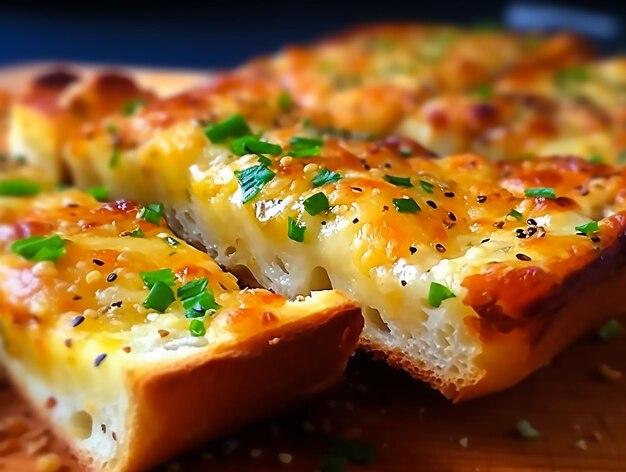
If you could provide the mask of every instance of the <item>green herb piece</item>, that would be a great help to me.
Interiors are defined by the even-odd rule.
[[[121,151],[119,148],[115,147],[112,151],[109,161],[109,168],[114,168],[118,165],[121,155]]]
[[[178,246],[180,243],[180,242],[171,236],[166,234],[158,236],[165,241],[169,246],[174,247]]]
[[[442,302],[447,299],[451,298],[455,298],[455,294],[447,287],[443,285],[436,282],[431,282],[429,289],[428,297],[428,301],[431,306],[436,307],[440,307]]]
[[[245,169],[241,171],[235,171],[235,175],[240,185],[242,193],[242,203],[246,203],[256,197],[267,183],[268,183],[274,178],[276,174],[265,166],[263,165],[257,165]]]
[[[220,122],[209,125],[205,129],[205,135],[209,138],[212,143],[223,143],[229,138],[235,138],[253,134],[244,117],[240,114],[236,114]]]
[[[138,217],[144,220],[154,224],[159,225],[164,214],[164,206],[160,202],[155,204],[150,204],[142,208],[138,214]]]
[[[24,197],[38,195],[41,191],[41,186],[34,182],[28,180],[18,179],[14,179],[10,180],[0,181],[0,196]]]
[[[316,147],[321,147],[323,144],[323,140],[319,138],[302,137],[298,136],[291,137],[290,144],[293,149],[297,150],[308,149]]]
[[[316,174],[317,175],[313,178],[312,183],[314,187],[319,187],[326,184],[339,181],[342,178],[341,175],[335,172],[331,171],[328,168],[324,167]]]
[[[306,225],[302,223],[302,224],[298,223],[294,218],[288,216],[288,237],[293,240],[297,242],[303,242],[306,230]]]
[[[596,154],[589,157],[589,162],[595,164],[601,164],[605,161],[604,160],[603,156],[599,155]]]
[[[587,69],[580,67],[572,67],[570,68],[561,70],[556,72],[554,79],[557,86],[564,92],[571,92],[571,88],[586,82],[591,78],[589,71]]]
[[[46,237],[38,236],[34,236],[17,240],[12,243],[11,250],[16,254],[26,259],[33,261],[56,261],[66,253],[65,242],[58,234]]]
[[[334,441],[331,447],[331,455],[338,457],[342,457],[348,460],[351,464],[368,466],[374,464],[375,460],[375,451],[373,447],[360,441],[352,440],[337,440],[339,441]]]
[[[576,231],[584,233],[586,235],[588,235],[599,231],[599,226],[597,221],[591,221],[589,222],[575,227]]]
[[[193,319],[190,323],[189,328],[190,334],[195,337],[200,337],[205,335],[206,333],[206,328],[203,321],[202,321],[198,319]]]
[[[319,156],[321,152],[321,147],[315,145],[315,147],[304,149],[297,150],[293,150],[289,151],[288,155],[296,158],[315,157]]]
[[[320,472],[346,472],[348,463],[345,458],[327,454],[320,457],[319,468]]]
[[[396,210],[401,213],[415,213],[421,211],[421,209],[414,199],[410,198],[401,198],[397,199],[393,199],[393,204]]]
[[[519,221],[521,221],[523,216],[521,212],[520,212],[515,209],[511,209],[507,214],[507,216],[510,216],[514,218]]]
[[[151,287],[148,296],[143,304],[145,308],[153,309],[161,313],[165,312],[166,310],[175,299],[174,293],[173,292],[169,285],[159,280],[156,280]]]
[[[433,193],[434,185],[429,182],[422,180],[419,181],[419,182],[422,189],[427,193],[431,194]]]
[[[130,236],[136,238],[143,238],[145,237],[144,232],[140,229],[142,228],[136,227],[130,234]]]
[[[103,202],[107,201],[109,198],[109,189],[106,187],[93,187],[95,188],[88,189],[87,192],[89,194],[98,201]]]
[[[181,299],[183,306],[186,310],[185,315],[188,318],[198,318],[206,315],[208,311],[214,312],[221,307],[215,300],[213,292],[206,285],[203,290],[194,295],[191,295]]]
[[[208,285],[208,281],[206,277],[202,277],[189,282],[185,284],[178,289],[177,294],[178,298],[184,299],[194,297],[198,295],[206,289]]]
[[[134,115],[139,109],[145,106],[146,102],[142,99],[132,99],[123,104],[122,111],[123,115],[128,116]]]
[[[259,155],[258,158],[258,162],[262,165],[266,167],[268,167],[272,164],[272,160],[263,155]]]
[[[536,439],[540,437],[540,432],[533,427],[529,422],[525,420],[521,420],[516,424],[516,428],[520,436],[525,439]]]
[[[410,177],[402,177],[394,176],[386,174],[383,179],[390,183],[397,186],[408,187],[408,188],[413,187]]]
[[[616,320],[611,320],[606,323],[602,325],[598,331],[598,335],[600,339],[606,342],[615,337],[619,335],[622,331],[622,325]]]
[[[157,282],[160,282],[168,286],[174,286],[176,278],[174,274],[171,269],[167,268],[153,271],[144,271],[140,272],[140,276],[146,286],[150,288]]]
[[[327,196],[324,193],[320,192],[309,197],[303,201],[303,205],[306,211],[312,216],[314,216],[322,212],[327,210],[330,206]]]
[[[621,164],[622,163],[626,163],[626,149],[624,150],[622,150],[617,156],[616,161]]]
[[[258,137],[249,135],[234,139],[231,144],[231,150],[236,154],[242,156],[248,154],[264,154],[277,155],[282,152],[282,147],[276,144],[269,143],[261,140]]]
[[[295,104],[293,98],[288,92],[284,91],[279,94],[278,99],[278,104],[280,109],[285,112],[292,110]]]
[[[524,192],[526,197],[539,197],[551,199],[557,199],[556,194],[554,188],[527,188]]]
[[[494,91],[492,86],[488,84],[481,84],[483,85],[479,85],[475,90],[475,93],[479,99],[485,101],[490,99],[493,97]]]

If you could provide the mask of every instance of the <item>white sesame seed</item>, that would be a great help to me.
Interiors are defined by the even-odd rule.
[[[96,270],[91,270],[85,277],[85,281],[89,284],[95,283],[96,282],[101,278],[101,274],[100,272]]]
[[[285,166],[286,166],[290,165],[293,161],[293,157],[291,156],[285,156],[280,159],[280,165]]]
[[[304,169],[303,169],[305,173],[313,172],[317,170],[318,170],[319,166],[317,164],[311,163],[307,163],[309,164],[305,165]]]
[[[293,459],[293,457],[291,454],[287,453],[279,453],[278,455],[278,459],[280,463],[287,465],[291,463]]]
[[[55,275],[57,272],[55,264],[51,261],[40,261],[35,264],[32,269],[34,275],[40,276],[51,275]]]

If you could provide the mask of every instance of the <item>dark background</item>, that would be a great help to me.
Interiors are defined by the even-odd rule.
[[[146,65],[159,65],[201,68],[217,68],[234,66],[253,56],[274,51],[286,43],[309,41],[328,33],[360,23],[385,20],[406,20],[448,22],[470,25],[486,22],[524,29],[575,29],[592,36],[601,49],[610,54],[626,50],[626,42],[623,25],[626,19],[626,5],[618,1],[573,1],[557,3],[512,1],[507,3],[488,1],[481,2],[444,0],[412,1],[381,0],[377,2],[344,3],[337,1],[307,1],[297,0],[272,2],[224,0],[218,3],[171,0],[167,4],[145,1],[114,1],[105,2],[91,1],[62,1],[58,2],[12,1],[0,3],[0,64],[45,60],[68,60]]]

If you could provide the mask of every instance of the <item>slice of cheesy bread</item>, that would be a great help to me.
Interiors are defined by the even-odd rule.
[[[485,28],[467,29],[449,26],[431,26],[411,24],[381,24],[368,27],[358,28],[309,46],[289,47],[272,58],[256,60],[244,68],[243,72],[266,76],[285,86],[293,98],[319,126],[327,126],[380,135],[394,131],[404,114],[425,98],[443,93],[467,90],[489,82],[501,74],[522,67],[532,70],[579,63],[591,56],[589,48],[580,38],[567,34],[552,36],[520,34]]]
[[[333,286],[362,304],[366,320],[361,345],[386,355],[390,362],[429,382],[454,400],[474,397],[510,386],[544,363],[582,331],[623,309],[623,301],[609,296],[600,300],[594,294],[625,281],[621,265],[624,255],[623,171],[607,165],[588,163],[576,158],[551,158],[535,161],[497,164],[469,153],[438,159],[425,156],[422,147],[407,139],[391,137],[380,141],[344,140],[316,134],[313,130],[299,124],[263,131],[249,110],[230,117],[214,97],[215,108],[207,110],[187,102],[188,115],[181,115],[181,96],[170,113],[166,102],[147,107],[132,117],[120,117],[114,122],[121,136],[117,165],[109,165],[115,145],[104,128],[69,144],[66,149],[71,169],[91,169],[87,182],[108,186],[115,195],[167,203],[169,221],[182,236],[207,248],[226,268],[246,267],[262,285],[291,296]],[[149,126],[156,115],[161,125]]]
[[[222,271],[208,256],[175,237],[162,222],[160,205],[141,207],[129,201],[100,204],[90,196],[73,190],[33,197],[0,196],[0,358],[13,382],[64,438],[87,467],[105,471],[143,471],[188,448],[229,431],[253,419],[280,409],[337,381],[356,345],[362,325],[359,307],[335,291],[320,292],[292,301],[264,290],[240,290],[234,277]]]

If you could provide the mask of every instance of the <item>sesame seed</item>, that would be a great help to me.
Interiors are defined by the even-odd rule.
[[[132,349],[130,346],[124,346],[123,348],[122,346],[122,350],[126,353],[130,353]]]
[[[480,194],[477,198],[477,202],[479,203],[483,203],[487,200],[487,196],[481,195]]]
[[[324,226],[327,224],[326,221],[321,221],[321,225]]]
[[[74,317],[72,321],[71,326],[74,328],[78,326],[84,322],[85,318],[85,317],[81,315],[77,315],[79,316]]]
[[[121,307],[123,302],[121,301],[116,301],[111,304],[111,306],[117,308]]]
[[[600,238],[598,236],[594,236],[590,238],[592,242],[600,242]]]
[[[536,227],[530,227],[529,229],[528,227],[527,233],[529,237],[533,235],[538,231]]]
[[[441,253],[443,253],[447,250],[446,249],[442,244],[438,243],[435,246],[436,250]]]
[[[358,218],[354,218],[352,221],[353,224],[357,224],[359,221],[359,219]]]
[[[504,225],[504,222],[502,221],[497,221],[499,222],[494,222],[493,226],[499,229],[502,229]]]
[[[88,273],[85,277],[86,283],[91,284],[97,281],[101,278],[101,273],[95,270],[93,270]]]
[[[362,192],[362,188],[358,187],[351,187],[352,190],[356,192]]]
[[[64,340],[64,343],[67,348],[71,348],[73,344],[73,340],[70,338],[68,338]]]
[[[487,242],[490,241],[490,238],[486,238],[482,240],[481,243],[482,244]]]
[[[407,285],[407,281],[405,280],[401,280],[401,284],[403,287]]]
[[[455,221],[457,221],[456,215],[452,212],[450,210],[447,214],[450,220],[457,222]]]
[[[97,356],[94,361],[94,366],[97,367],[104,361],[107,356],[107,354],[106,353],[102,353]]]
[[[161,338],[167,337],[170,334],[169,331],[168,331],[164,329],[160,329],[159,328],[158,333]]]
[[[112,282],[116,280],[117,278],[117,274],[115,273],[110,273],[107,277],[107,282]]]
[[[431,200],[427,200],[426,203],[431,207],[435,209],[437,208],[437,206],[435,202]]]
[[[523,231],[522,229],[522,232],[518,232],[516,235],[516,237],[521,239],[525,239],[527,236]]]
[[[444,192],[444,196],[448,198],[454,198],[455,196],[454,192],[449,191],[445,191],[447,192]]]
[[[76,203],[68,203],[66,206],[66,207],[71,208],[76,208],[80,206]]]
[[[103,266],[104,264],[104,262],[98,259],[94,259],[92,260],[93,264],[94,264],[98,266]]]
[[[530,226],[537,226],[537,222],[533,218],[529,218],[527,221],[527,224]]]
[[[72,300],[77,301],[82,299],[82,296],[78,295],[74,295],[72,298]]]
[[[532,259],[527,255],[520,253],[516,254],[516,256],[517,260],[525,261],[531,261]]]
[[[412,245],[409,249],[410,254],[415,254],[417,252],[417,248],[413,246]]]
[[[389,210],[389,206],[385,205],[383,207],[383,212],[385,212]]]

